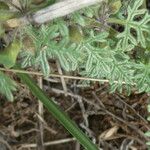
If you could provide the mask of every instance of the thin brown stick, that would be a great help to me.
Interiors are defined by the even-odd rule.
[[[60,140],[52,141],[44,143],[44,146],[47,146],[61,144],[66,143],[74,141],[76,141],[76,139],[74,138],[67,138],[69,139],[64,139]],[[31,144],[23,144],[22,143],[21,148],[29,148],[27,147],[33,148],[37,147],[37,144],[33,144],[35,143]]]
[[[149,131],[150,129],[149,122],[143,117],[131,106],[123,100],[121,98],[118,94],[115,94],[115,95],[119,101],[120,101],[134,112],[134,114],[138,116],[143,122],[145,126]]]
[[[64,78],[63,77],[59,78],[61,79],[62,86],[65,93],[65,96],[67,96],[67,86]],[[59,61],[56,61],[57,66],[58,70],[58,72],[60,75],[64,75],[63,74]]]
[[[111,116],[117,120],[123,123],[129,127],[131,127],[129,128],[133,130],[140,135],[145,141],[149,141],[149,138],[145,136],[145,135],[140,129],[133,125],[129,123],[129,122],[118,116],[117,116],[113,113],[107,109],[105,108],[107,107],[103,107],[104,105],[105,104],[101,105],[102,104],[98,105],[102,108],[99,108],[107,114],[107,115]],[[98,97],[97,95],[96,101],[97,100],[101,101],[101,103],[103,103]]]
[[[89,126],[88,115],[86,114],[86,110],[84,105],[83,100],[80,96],[77,100],[79,104],[82,114],[84,121],[85,126],[88,128]]]
[[[38,113],[34,113],[36,114],[38,118],[43,124],[44,129],[45,129],[51,133],[52,134],[57,134],[57,131],[56,131],[48,126],[48,125],[44,119],[45,118],[42,118]]]
[[[0,143],[4,144],[7,148],[8,150],[12,150],[11,146],[8,144],[8,142],[2,139],[0,139]]]
[[[75,150],[80,150],[80,144],[81,143],[77,142],[76,141]]]
[[[44,132],[43,123],[39,118],[38,120],[38,128],[40,132],[37,133],[37,150],[44,150],[44,138],[43,140],[44,136]],[[40,100],[38,103],[38,112],[40,117],[43,118],[43,111],[44,107],[43,109],[43,104]],[[40,76],[38,80],[39,84],[39,86],[42,90],[43,86],[43,81],[42,83],[43,78],[41,77]]]
[[[111,81],[106,79],[101,79],[86,77],[72,76],[65,75],[55,74],[50,74],[49,77],[53,77],[60,78],[62,77],[67,79],[80,80],[94,81],[95,82],[96,81],[104,83],[108,83]],[[1,68],[0,66],[0,71],[12,72],[17,73],[22,73],[32,75],[40,76],[44,76],[45,75],[39,72],[29,71],[22,70],[10,69]],[[131,85],[135,86],[137,84],[135,83],[131,84]],[[120,83],[117,81],[112,81],[115,83]],[[128,84],[126,82],[122,82],[122,84]]]

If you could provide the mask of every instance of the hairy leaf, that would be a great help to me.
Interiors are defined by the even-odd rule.
[[[1,71],[0,73],[0,93],[6,96],[8,100],[13,101],[14,97],[13,99],[13,95],[12,92],[15,91],[16,91],[16,83],[3,73]]]
[[[149,33],[148,34],[150,37],[150,32],[149,34],[150,28],[150,23],[149,25],[150,20],[150,16],[147,11],[146,9],[140,9],[140,7],[143,3],[143,0],[136,0],[133,5],[133,6],[128,5],[128,15],[126,19],[121,21],[124,26],[125,24],[125,28],[123,32],[118,35],[118,38],[121,39],[122,39],[122,47],[126,48],[128,45],[129,44],[137,45],[138,43],[142,44],[140,45],[145,48],[146,46],[146,38],[145,33]],[[134,35],[132,31],[133,30],[135,30],[137,36]],[[144,18],[143,16],[144,14]]]
[[[7,47],[3,50],[2,51],[1,53],[0,51],[0,64],[3,64],[6,68],[10,68],[14,66],[15,65],[18,54],[21,48],[21,45],[19,41],[15,41],[13,42]]]
[[[150,64],[145,64],[141,63],[139,64],[135,64],[135,69],[136,67],[135,72],[134,79],[137,84],[137,88],[140,92],[144,92],[144,91],[148,93],[150,93]]]

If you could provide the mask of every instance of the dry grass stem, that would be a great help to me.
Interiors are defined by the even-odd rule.
[[[92,81],[96,82],[96,81],[104,83],[108,83],[111,81],[106,79],[101,79],[86,77],[72,76],[66,75],[54,74],[50,74],[49,77],[61,78],[62,77],[68,79],[77,80],[81,80]],[[44,76],[43,74],[39,72],[29,71],[21,70],[13,69],[9,69],[1,68],[0,66],[0,71],[12,72],[17,73],[22,73],[31,75]],[[120,83],[118,81],[114,81],[114,83]],[[122,84],[128,84],[126,82],[122,82]],[[131,84],[134,86],[137,84],[135,83]]]

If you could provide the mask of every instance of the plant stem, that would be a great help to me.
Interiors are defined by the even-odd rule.
[[[44,105],[61,124],[75,137],[86,150],[99,150],[96,145],[92,143],[92,142],[78,127],[67,115],[67,114],[60,109],[52,100],[48,98],[44,92],[44,91],[41,90],[33,80],[32,78],[25,74],[19,73],[16,74],[21,78],[21,79],[29,88],[30,90],[37,99],[39,99]]]
[[[113,23],[121,25],[125,25],[126,24],[126,20],[123,20],[115,18],[109,18],[108,21],[108,23]]]

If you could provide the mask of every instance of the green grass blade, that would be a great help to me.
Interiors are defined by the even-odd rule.
[[[21,79],[29,88],[31,92],[32,92],[34,96],[38,98],[44,105],[61,124],[73,135],[86,150],[99,150],[96,145],[92,143],[92,142],[78,127],[67,115],[67,114],[60,109],[52,100],[48,98],[44,92],[40,89],[30,76],[24,74],[18,73],[17,74]]]

